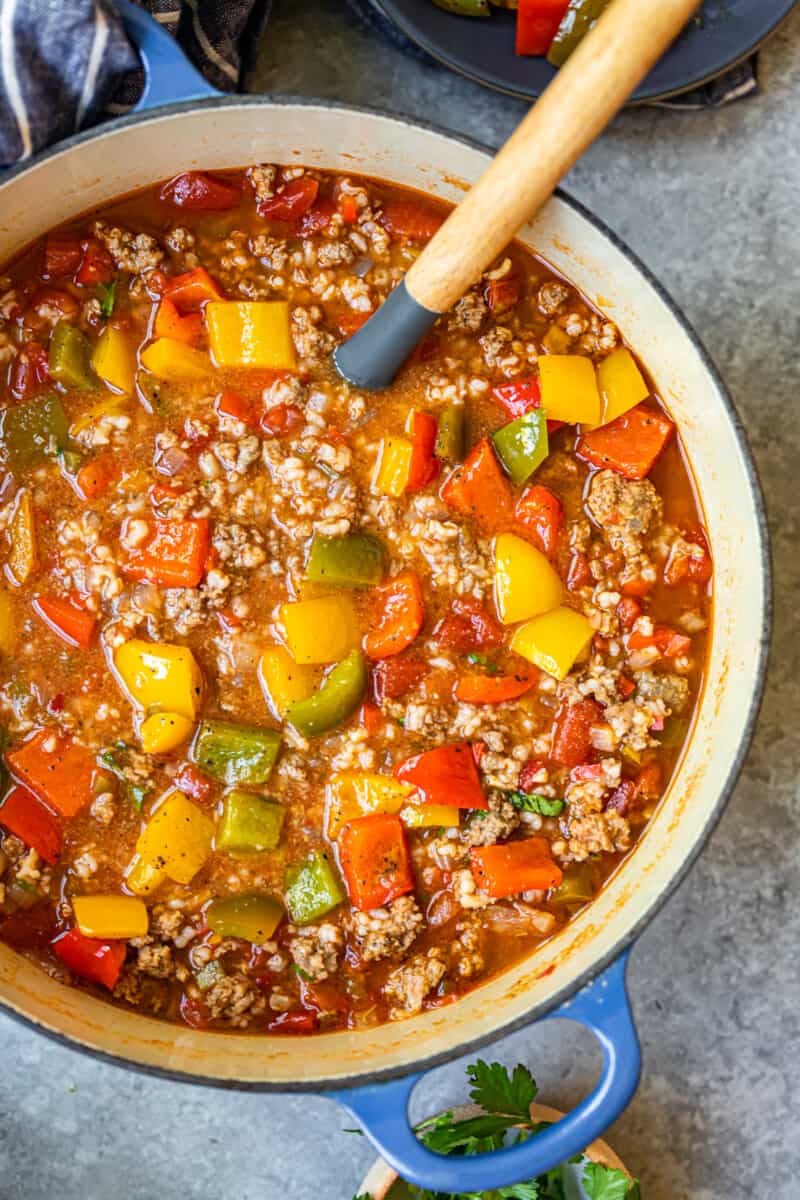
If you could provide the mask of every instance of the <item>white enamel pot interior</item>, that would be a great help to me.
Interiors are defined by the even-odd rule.
[[[742,762],[760,699],[766,653],[769,603],[768,556],[760,495],[741,429],[713,365],[672,303],[629,253],[577,204],[559,195],[520,236],[608,314],[645,362],[678,424],[700,493],[715,560],[715,619],[707,676],[693,735],[665,798],[637,848],[594,903],[532,957],[447,1008],[372,1030],[319,1035],[309,1039],[203,1033],[124,1011],[55,982],[4,946],[0,946],[0,1005],[42,1030],[129,1065],[231,1086],[279,1089],[333,1087],[404,1073],[460,1054],[549,1010],[610,962],[636,935],[685,872],[718,817]],[[52,226],[132,190],[190,168],[230,168],[264,160],[378,176],[456,202],[489,161],[485,150],[430,129],[381,114],[289,99],[237,98],[179,105],[122,120],[106,130],[80,136],[6,178],[0,186],[0,263]]]

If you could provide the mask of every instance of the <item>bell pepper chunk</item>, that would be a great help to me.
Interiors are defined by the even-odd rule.
[[[232,896],[212,901],[205,912],[208,928],[222,938],[239,938],[259,947],[270,940],[284,916],[283,905],[273,896],[260,894]]]
[[[397,815],[382,813],[359,818],[344,825],[338,841],[339,859],[350,901],[355,909],[367,911],[384,906],[400,896],[414,891],[415,882],[405,828]]]
[[[188,171],[173,178],[163,185],[159,193],[159,200],[190,211],[228,211],[238,206],[241,201],[241,190],[238,185],[225,179],[200,171]]]
[[[208,378],[211,373],[212,365],[206,353],[183,342],[161,336],[148,345],[140,354],[141,366],[155,376],[166,381],[199,380]]]
[[[81,241],[81,260],[77,271],[74,277],[74,282],[80,286],[93,287],[110,283],[115,273],[115,267],[109,251],[105,244],[98,238],[86,238]]]
[[[148,713],[161,712],[179,715],[194,722],[202,692],[202,675],[191,650],[185,646],[131,639],[117,648],[114,654],[114,664],[118,677],[132,702]]]
[[[126,396],[133,395],[135,388],[136,358],[134,347],[127,334],[108,324],[99,337],[91,358],[91,365],[97,377],[114,390]]]
[[[281,734],[273,730],[221,720],[205,720],[199,727],[191,749],[191,760],[212,778],[229,785],[241,784],[258,786],[267,782],[278,755],[281,742]]]
[[[444,216],[428,206],[411,201],[399,200],[390,200],[383,205],[383,211],[379,218],[380,222],[390,235],[414,241],[427,242],[444,222]]]
[[[81,498],[85,500],[95,499],[105,494],[111,484],[119,478],[120,470],[117,455],[112,451],[96,455],[79,469],[75,477],[75,486]]]
[[[190,882],[210,856],[215,823],[182,793],[176,790],[169,793],[153,813],[136,843],[136,854],[139,861],[158,871],[162,871],[175,882],[186,884]],[[131,886],[130,873],[127,882]]]
[[[327,855],[323,852],[318,851],[311,854],[304,862],[290,866],[286,871],[285,902],[290,918],[294,924],[302,926],[312,923],[337,907],[344,901],[345,897],[339,878]]]
[[[335,842],[341,830],[347,823],[360,817],[378,813],[397,814],[415,792],[414,787],[391,776],[386,776],[375,773],[350,771],[335,773],[330,776],[326,789],[325,827],[328,838]]]
[[[591,861],[570,865],[564,872],[562,881],[552,896],[553,901],[564,904],[583,904],[593,899],[596,891],[593,878],[592,866]]]
[[[9,528],[10,550],[7,561],[7,565],[14,582],[18,585],[24,584],[35,571],[37,564],[37,546],[35,516],[31,494],[28,489],[21,489],[18,494],[13,514]]]
[[[97,772],[97,766],[93,755],[82,745],[54,729],[49,728],[38,731],[26,741],[5,755],[6,762],[13,775],[24,783],[41,801],[66,818],[75,816],[94,799],[94,784]]]
[[[7,795],[0,808],[0,824],[34,850],[49,864],[54,865],[57,861],[63,845],[63,834],[61,824],[53,814],[32,792],[21,786],[16,786]]]
[[[264,796],[233,790],[227,794],[224,800],[222,817],[216,839],[216,849],[238,856],[273,851],[278,847],[285,818],[285,810],[281,804]]]
[[[159,302],[153,325],[153,333],[157,339],[165,338],[180,342],[190,346],[196,346],[203,328],[203,317],[201,312],[192,312],[182,316],[175,302],[167,296],[163,296]]]
[[[250,368],[294,369],[296,364],[294,346],[291,335],[288,303],[284,301],[212,301],[206,306],[205,313],[212,355],[216,364],[221,367]]]
[[[540,409],[542,405],[540,384],[538,378],[525,379],[496,386],[492,390],[492,397],[503,406],[512,418],[517,419],[534,410]]]
[[[548,62],[557,67],[562,67],[567,60],[600,17],[610,0],[570,0],[569,5],[547,53]]]
[[[523,56],[546,56],[568,7],[569,0],[519,0],[516,29],[515,54]]]
[[[143,579],[163,587],[177,588],[198,586],[205,572],[210,546],[210,530],[208,518],[187,518],[182,520],[172,519],[156,519],[152,522],[150,535],[144,544],[132,552],[122,566],[123,572],[134,579]]]
[[[546,415],[542,409],[532,409],[527,413],[498,430],[491,436],[496,452],[512,481],[517,485],[524,484],[547,457],[549,449]]]
[[[52,950],[75,975],[104,987],[110,991],[114,989],[121,973],[127,951],[126,942],[121,940],[106,941],[85,937],[78,928],[74,928],[61,935],[52,942]]]
[[[95,894],[73,897],[72,904],[78,929],[84,937],[106,940],[144,937],[148,933],[149,920],[147,908],[141,899],[132,896]]]
[[[68,439],[68,423],[60,400],[56,395],[50,394],[31,401],[6,408],[0,417],[0,442],[12,469],[28,468],[47,457],[53,457],[66,446]]]
[[[587,761],[592,749],[592,728],[603,721],[603,711],[595,700],[588,697],[571,704],[566,703],[560,708],[554,723],[550,759],[554,762],[571,769]]]
[[[627,641],[628,650],[640,650],[655,647],[663,658],[674,658],[686,654],[691,648],[691,638],[663,624],[656,624],[651,634],[644,634],[635,629],[628,634]]]
[[[56,325],[50,338],[48,366],[50,378],[67,389],[84,390],[91,390],[97,387],[97,380],[91,369],[91,346],[81,330],[61,319]]]
[[[223,299],[223,293],[219,285],[204,268],[197,268],[168,279],[163,294],[174,303],[181,315],[198,312],[208,301]]]
[[[508,481],[499,464],[489,438],[484,438],[473,447],[463,464],[455,469],[446,480],[441,490],[441,498],[450,507],[462,515],[474,518],[486,531],[493,532],[510,521],[513,509],[513,500]]]
[[[288,649],[295,661],[300,664],[325,664],[342,660],[358,645],[359,633],[352,601],[349,596],[335,595],[290,602],[282,605],[279,614]]]
[[[569,607],[562,606],[538,616],[518,627],[512,638],[511,649],[558,680],[566,676],[576,660],[587,648],[594,634],[594,630],[587,618]]]
[[[434,630],[434,638],[439,646],[464,654],[479,652],[497,648],[502,645],[505,639],[505,631],[492,615],[482,607],[480,603],[471,597],[459,597],[453,601],[451,612],[446,615]]]
[[[86,649],[92,644],[96,622],[94,615],[67,598],[38,596],[34,601],[33,607],[36,612],[57,635],[70,645]]]
[[[481,786],[480,778],[471,746],[465,742],[459,742],[437,748],[413,757],[398,765],[395,772],[398,778],[416,788],[424,803],[473,809],[488,809],[488,803]]]
[[[289,181],[277,192],[271,196],[257,201],[256,207],[259,215],[267,220],[289,222],[296,221],[309,211],[317,198],[320,183],[311,176],[305,175]]]
[[[423,804],[409,803],[400,810],[400,819],[406,827],[411,829],[430,828],[457,828],[460,823],[460,811],[458,807],[451,805]]]
[[[561,602],[563,592],[561,580],[546,556],[526,540],[511,532],[497,535],[494,548],[494,594],[498,617],[504,625],[514,624],[557,608]]]
[[[466,416],[464,403],[454,402],[440,413],[434,450],[437,458],[449,462],[461,462],[465,452],[466,430]]]
[[[572,424],[584,424],[592,426],[599,424],[602,406],[594,364],[589,358],[577,355],[546,355],[539,359],[542,405],[548,418]]]
[[[597,367],[597,378],[603,404],[602,423],[607,424],[635,407],[650,395],[650,390],[631,352],[626,347],[619,347],[600,362]]]
[[[312,543],[306,568],[306,578],[312,582],[336,586],[358,588],[372,586],[380,582],[384,572],[384,554],[382,544],[368,533],[356,532],[340,537],[332,537],[316,534]]]
[[[511,675],[495,676],[476,672],[462,675],[455,686],[455,698],[462,702],[472,704],[498,704],[516,699],[524,695],[534,687],[538,677],[537,673],[523,669]]]
[[[412,449],[405,492],[414,492],[424,489],[438,476],[439,466],[435,454],[438,424],[436,418],[429,413],[413,410],[408,417],[407,430],[411,441]]]
[[[584,434],[579,440],[576,452],[583,460],[600,469],[609,468],[629,479],[640,480],[647,476],[664,449],[674,430],[673,422],[660,412],[644,404],[640,404],[608,424]]]
[[[516,841],[472,848],[470,852],[471,870],[480,890],[493,898],[503,898],[531,890],[547,890],[560,886],[563,876],[561,870],[552,859],[549,843],[546,838],[533,837]]]
[[[407,489],[410,475],[412,459],[414,453],[412,444],[407,438],[395,437],[387,437],[381,440],[372,487],[381,494],[399,498]]]
[[[515,506],[514,513],[515,522],[524,530],[526,535],[534,538],[540,550],[551,560],[555,555],[560,531],[563,525],[563,508],[559,499],[548,487],[538,485],[534,485],[527,488],[520,496]]]
[[[150,714],[142,723],[139,731],[143,752],[149,754],[162,754],[170,752],[189,740],[194,728],[194,721],[181,713],[171,712],[159,712]]]
[[[286,713],[286,720],[305,738],[317,736],[338,726],[351,717],[363,700],[367,685],[367,671],[365,659],[361,651],[356,649],[332,669],[319,690],[310,697],[292,702]]]
[[[128,888],[137,895],[149,895],[168,878],[167,871],[162,867],[135,857],[129,867],[125,877],[125,881]]]
[[[305,699],[313,693],[315,685],[314,671],[309,666],[297,664],[286,648],[282,646],[272,646],[264,652],[259,662],[258,675],[262,691],[273,716],[278,720],[282,720],[293,702]]]
[[[17,623],[15,617],[14,607],[10,592],[7,588],[0,586],[0,654],[9,657],[13,654],[16,647],[17,637]]]
[[[366,653],[372,659],[382,659],[399,654],[413,642],[422,630],[425,619],[424,602],[419,577],[413,571],[404,571],[374,590],[371,597],[375,615],[364,641]]]
[[[393,699],[402,696],[428,673],[429,665],[421,659],[410,654],[389,657],[378,661],[372,668],[370,678],[372,695],[376,704],[380,705],[387,699]]]

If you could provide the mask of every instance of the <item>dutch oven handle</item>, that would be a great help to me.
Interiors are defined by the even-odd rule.
[[[584,989],[546,1017],[560,1017],[578,1021],[593,1032],[602,1046],[604,1064],[602,1077],[595,1090],[570,1114],[520,1145],[471,1157],[448,1158],[431,1151],[419,1142],[410,1125],[407,1111],[410,1095],[423,1074],[333,1093],[340,1104],[362,1124],[364,1131],[380,1154],[404,1180],[436,1192],[483,1192],[537,1177],[585,1150],[624,1111],[637,1087],[641,1065],[640,1047],[625,986],[627,951]]]
[[[171,35],[164,30],[152,16],[130,0],[113,0],[123,20],[127,34],[137,50],[141,59],[145,77],[143,93],[132,111],[141,112],[147,109],[181,101],[195,100],[218,96],[223,94],[207,82],[197,69],[193,66]]]

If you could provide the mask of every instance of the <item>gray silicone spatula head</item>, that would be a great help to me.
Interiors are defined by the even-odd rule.
[[[390,294],[382,305],[352,337],[338,346],[333,355],[336,367],[345,380],[357,387],[369,390],[381,389],[389,386],[400,368],[440,315],[419,304],[409,293],[404,279]]]

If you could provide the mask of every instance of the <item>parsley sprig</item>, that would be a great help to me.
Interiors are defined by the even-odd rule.
[[[522,811],[526,811],[549,817],[559,816],[566,804],[563,799],[551,798],[538,793],[527,793],[520,791],[515,791],[509,794],[508,798],[513,806]]]

